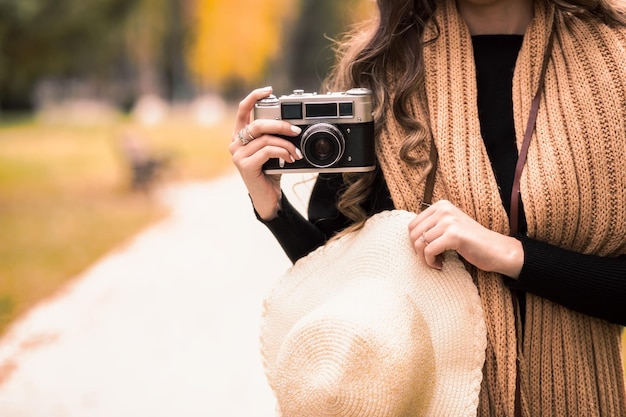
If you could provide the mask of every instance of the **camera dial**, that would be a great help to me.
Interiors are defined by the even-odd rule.
[[[279,100],[275,95],[271,94],[267,97],[259,100],[257,103],[258,106],[274,106],[278,104]]]
[[[341,131],[334,125],[327,123],[318,123],[313,125],[302,134],[301,143],[301,149],[304,157],[310,164],[318,168],[325,168],[331,166],[341,159],[343,155],[345,147],[345,140]]]
[[[346,92],[348,95],[361,96],[371,95],[372,93],[373,92],[369,89],[365,88],[352,88]]]

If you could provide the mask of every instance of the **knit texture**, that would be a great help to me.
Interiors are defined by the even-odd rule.
[[[579,252],[609,256],[626,253],[626,165],[626,30],[608,27],[596,21],[580,19],[560,11],[542,1],[536,1],[535,16],[527,31],[519,55],[513,79],[513,107],[518,149],[521,143],[553,20],[556,31],[537,120],[521,182],[521,189],[530,237]],[[626,415],[626,399],[620,353],[620,327],[577,313],[544,299],[528,295],[524,335],[519,335],[519,319],[512,296],[498,275],[474,269],[473,276],[478,286],[487,322],[488,342],[479,410],[481,416],[513,416],[518,365],[522,416],[557,416],[566,415],[609,416]],[[424,46],[427,103],[415,99],[412,108],[415,117],[431,129],[440,156],[433,199],[448,199],[487,228],[505,234],[509,233],[508,219],[481,135],[476,100],[476,78],[470,32],[458,14],[454,0],[449,0],[440,6],[425,31],[425,40],[436,39]],[[424,188],[425,165],[409,166],[399,159],[398,152],[407,135],[390,114],[376,148],[395,206],[402,209],[417,211]],[[425,142],[415,153],[427,162],[429,143]]]
[[[440,271],[427,266],[416,254],[407,232],[409,224],[416,214],[398,210],[380,212],[371,217],[362,228],[331,241],[297,261],[279,280],[265,300],[261,332],[261,351],[268,381],[276,396],[280,414],[285,417],[339,416],[400,417],[476,417],[487,339],[481,300],[472,278],[455,252],[446,252],[444,269]]]

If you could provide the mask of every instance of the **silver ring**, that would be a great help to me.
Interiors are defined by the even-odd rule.
[[[250,141],[254,140],[255,138],[251,133],[249,127],[249,125],[244,126],[245,132],[248,136]]]
[[[243,128],[237,133],[238,138],[242,144],[242,145],[246,145],[251,141],[247,139],[243,136],[243,134],[244,128]]]
[[[421,242],[425,244],[425,245],[429,245],[430,242],[426,240],[425,233],[426,232],[423,232],[421,238]]]

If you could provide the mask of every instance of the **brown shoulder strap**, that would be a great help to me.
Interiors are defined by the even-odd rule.
[[[551,31],[543,60],[540,74],[538,87],[532,102],[524,136],[517,162],[514,177],[511,195],[511,200],[509,221],[510,229],[510,236],[514,236],[518,235],[519,217],[520,185],[521,175],[525,164],[529,146],[536,122],[537,115],[546,72],[552,49],[554,34],[554,26]]]
[[[425,186],[424,196],[422,200],[421,205],[422,210],[432,204],[432,199],[435,180],[435,176],[437,168],[438,162],[438,155],[436,147],[433,139],[431,136],[430,150],[429,157],[431,168],[427,176]]]

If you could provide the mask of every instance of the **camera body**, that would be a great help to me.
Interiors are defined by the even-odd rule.
[[[263,169],[265,173],[322,172],[366,172],[375,169],[376,161],[374,139],[374,123],[372,113],[372,92],[364,88],[356,88],[343,92],[337,92],[324,94],[306,93],[302,90],[295,90],[293,94],[276,97],[272,95],[257,102],[254,109],[254,118],[284,120],[300,127],[302,131],[297,137],[280,136],[292,142],[302,153],[304,158],[293,163],[283,164],[275,157],[264,164]]]

